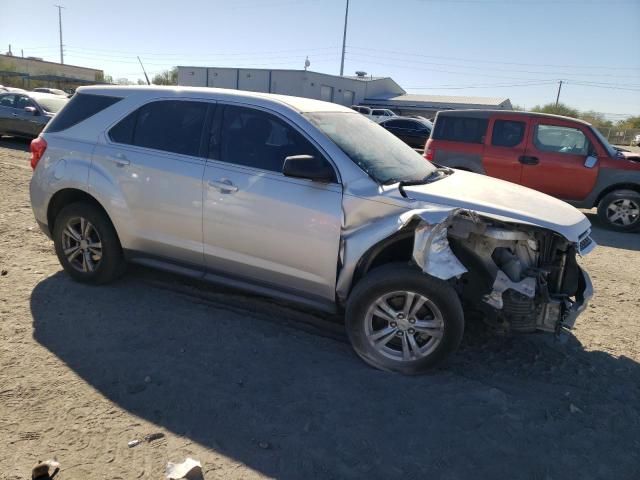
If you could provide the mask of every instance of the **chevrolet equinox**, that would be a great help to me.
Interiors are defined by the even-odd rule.
[[[131,261],[330,311],[344,311],[347,334],[359,357],[377,368],[409,374],[421,373],[457,349],[464,331],[464,311],[478,311],[494,328],[507,332],[560,331],[570,328],[593,294],[589,278],[575,260],[593,249],[589,220],[575,208],[550,196],[501,180],[432,164],[382,127],[346,107],[310,99],[211,88],[82,86],[31,145],[33,174],[29,192],[37,224],[53,240],[60,263],[73,280],[99,285],[116,279]]]

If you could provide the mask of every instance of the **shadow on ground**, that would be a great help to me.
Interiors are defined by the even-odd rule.
[[[29,152],[29,148],[31,139],[25,139],[17,137],[0,137],[0,147],[25,152]]]
[[[596,242],[600,245],[621,249],[639,251],[640,249],[640,232],[621,233],[613,231],[602,225],[594,210],[589,212],[584,211],[584,213],[592,224],[592,235]]]
[[[126,410],[243,463],[265,475],[281,478],[501,478],[518,479],[575,478],[639,478],[640,366],[632,360],[584,350],[573,336],[563,345],[543,336],[505,338],[490,336],[479,326],[468,329],[463,347],[446,368],[421,377],[404,377],[373,370],[355,357],[339,330],[329,328],[318,336],[294,327],[296,316],[313,320],[314,316],[263,300],[196,284],[197,295],[174,292],[182,280],[137,268],[113,286],[94,288],[73,283],[61,272],[37,284],[30,298],[36,339],[102,394]],[[147,374],[154,380],[149,384],[143,383]]]

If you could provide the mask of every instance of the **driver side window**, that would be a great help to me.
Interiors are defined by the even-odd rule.
[[[222,115],[222,124],[220,130],[220,142],[219,153],[214,151],[210,152],[210,157],[229,163],[267,170],[280,173],[286,157],[300,155],[310,155],[327,162],[316,148],[296,130],[275,116],[263,111],[246,107],[226,105]]]
[[[576,155],[588,155],[590,150],[590,142],[583,132],[579,129],[561,126],[539,124],[536,128],[534,136],[534,144],[539,150],[544,151]]]

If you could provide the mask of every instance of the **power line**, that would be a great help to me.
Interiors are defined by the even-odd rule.
[[[405,87],[408,90],[420,90],[443,89],[465,89],[488,88],[498,88],[521,87],[539,86],[555,84],[555,81],[549,80],[550,81],[520,83],[512,84],[487,84],[465,85],[450,84],[429,86]]]
[[[511,73],[522,73],[540,75],[552,75],[555,77],[575,76],[610,77],[614,77],[618,78],[623,77],[637,78],[640,79],[640,70],[638,75],[630,75],[590,73],[586,73],[582,72],[578,73],[566,72],[558,72],[536,71],[513,69],[505,69],[493,67],[469,65],[463,65],[447,63],[433,62],[428,62],[417,60],[401,58],[397,59],[391,58],[392,61],[410,61],[416,64],[442,66],[464,69],[485,70],[490,67],[492,71]],[[380,59],[391,59],[387,56],[378,54],[376,55],[371,55],[364,53],[350,51],[350,55],[355,55],[359,57],[364,57]]]
[[[396,55],[417,57],[441,59],[451,60],[455,60],[472,63],[484,63],[525,66],[544,67],[567,68],[577,68],[594,69],[599,68],[606,69],[629,70],[636,70],[640,76],[640,66],[630,67],[597,66],[575,65],[565,64],[561,65],[555,64],[540,64],[502,61],[473,59],[457,57],[420,54],[411,52],[361,47],[352,45],[348,45],[349,49],[363,50],[368,51],[388,53]]]
[[[242,52],[220,53],[207,53],[202,55],[198,55],[198,57],[215,56],[228,56],[261,55],[275,53],[308,52],[330,50],[339,51],[340,46],[334,46],[301,48],[278,50],[265,50],[267,51],[254,50]],[[153,56],[170,57],[177,56],[184,57],[185,53],[171,53],[165,52],[161,53],[157,52],[139,52],[136,50],[126,50],[100,49],[96,49],[72,46],[67,45],[67,50],[71,49],[76,51],[80,51],[94,54],[94,52],[102,52],[121,53],[128,57],[137,54],[148,56]],[[95,55],[100,55],[107,56],[107,54],[95,53]],[[115,57],[123,57],[123,55],[111,55]]]

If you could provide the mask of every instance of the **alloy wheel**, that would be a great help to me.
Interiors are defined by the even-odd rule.
[[[414,361],[425,357],[432,353],[441,342],[444,332],[444,323],[442,313],[434,303],[426,297],[418,293],[407,291],[395,291],[379,297],[370,307],[367,312],[365,322],[365,333],[370,344],[381,354],[388,358],[398,361]]]
[[[629,199],[619,199],[613,201],[608,205],[606,214],[609,222],[613,224],[626,227],[637,223],[640,219],[640,205],[633,200]]]
[[[102,245],[99,233],[91,222],[82,217],[70,218],[62,232],[62,244],[64,255],[71,266],[76,270],[85,273],[90,273],[95,271],[99,268],[102,258]]]

